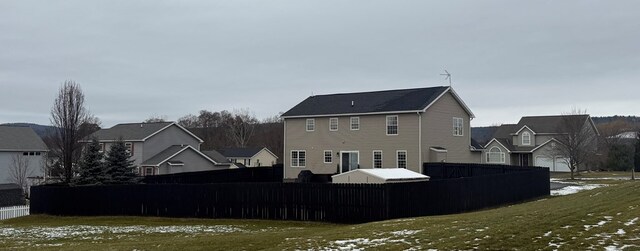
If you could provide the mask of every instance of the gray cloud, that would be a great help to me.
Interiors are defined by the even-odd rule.
[[[259,117],[267,117],[285,111],[311,94],[404,88],[447,84],[439,74],[446,68],[453,73],[454,87],[476,114],[474,125],[514,122],[522,115],[557,114],[578,106],[596,115],[630,114],[637,115],[640,69],[640,26],[639,3],[635,1],[575,1],[401,1],[152,1],[57,2],[0,1],[0,123],[24,121],[46,124],[57,88],[65,79],[72,79],[82,84],[90,110],[108,126],[121,122],[140,121],[153,114],[166,115],[172,119],[203,109],[215,110],[249,108]]]

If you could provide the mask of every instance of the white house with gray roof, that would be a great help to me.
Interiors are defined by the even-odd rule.
[[[550,116],[523,116],[517,124],[504,124],[497,128],[492,139],[484,146],[483,163],[528,166],[535,166],[548,167],[551,172],[570,172],[568,157],[559,155],[557,151],[553,149],[560,144],[557,139],[558,135],[567,134],[562,123],[567,120],[575,120],[582,124],[583,129],[586,133],[590,133],[595,138],[599,134],[597,128],[589,115],[554,115]],[[597,142],[593,141],[593,147],[595,148]]]
[[[378,168],[405,168],[421,174],[423,162],[440,162],[479,163],[481,158],[481,150],[473,146],[470,136],[470,120],[475,116],[455,91],[448,86],[422,88],[310,96],[280,116],[284,119],[284,153],[283,158],[285,179],[295,179],[301,171],[308,170],[317,174],[329,174],[344,173],[355,169]]]
[[[106,152],[115,141],[123,140],[131,159],[138,168],[140,175],[152,175],[199,171],[203,171],[229,168],[228,164],[219,163],[200,151],[200,146],[203,141],[195,135],[185,128],[174,122],[159,122],[157,123],[135,123],[119,124],[107,129],[100,130],[89,136],[90,137],[82,142],[89,142],[91,138],[96,138],[100,142],[102,151]]]
[[[33,181],[33,179],[40,179],[44,178],[45,174],[44,166],[48,149],[46,145],[42,140],[31,128],[27,127],[0,126],[0,183],[13,183],[15,182],[10,173],[11,169],[15,167],[14,160],[21,159],[26,165],[26,176]]]

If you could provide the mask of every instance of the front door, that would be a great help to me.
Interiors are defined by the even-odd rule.
[[[520,154],[520,162],[521,166],[529,166],[529,154]]]
[[[360,153],[351,151],[349,152],[341,152],[341,171],[342,173],[358,169],[359,165],[358,160],[359,162],[359,154]]]

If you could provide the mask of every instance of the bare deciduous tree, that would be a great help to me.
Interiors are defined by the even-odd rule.
[[[51,122],[55,129],[53,144],[54,148],[52,150],[53,154],[59,158],[62,166],[64,182],[69,183],[73,176],[73,164],[80,156],[79,151],[81,147],[79,140],[85,136],[81,130],[81,126],[86,123],[91,121],[92,116],[85,107],[85,102],[84,95],[79,85],[73,81],[65,81],[60,88],[51,111]]]
[[[10,163],[9,169],[10,181],[20,186],[26,194],[28,191],[29,184],[28,182],[28,178],[33,175],[34,170],[32,170],[28,156],[25,156],[20,153],[12,155],[11,165]]]
[[[234,112],[232,119],[228,120],[226,123],[229,130],[228,135],[236,147],[246,147],[249,141],[253,135],[255,130],[256,125],[258,121],[255,116],[251,115],[248,109],[239,109]]]
[[[571,173],[571,179],[574,179],[574,174],[577,170],[579,166],[586,163],[594,157],[597,151],[597,133],[591,125],[588,116],[585,111],[574,109],[572,112],[563,114],[558,130],[561,133],[555,138],[560,144],[554,148],[555,154],[566,157]]]
[[[160,115],[154,114],[150,116],[150,117],[143,121],[143,123],[151,123],[166,122],[168,119],[169,118],[165,115]]]

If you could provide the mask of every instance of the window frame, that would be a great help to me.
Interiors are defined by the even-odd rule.
[[[306,150],[291,150],[290,155],[290,166],[293,167],[303,168],[306,167]],[[303,165],[300,165],[300,160],[303,160]],[[294,160],[295,158],[297,164],[294,165]],[[303,157],[300,157],[300,153],[303,153]],[[296,157],[294,158],[294,152],[296,153]]]
[[[384,164],[383,159],[383,151],[381,150],[373,150],[372,153],[372,167],[375,168],[383,168]],[[379,157],[380,157],[379,161],[380,165],[381,166],[377,167],[376,162],[376,154],[379,153]]]
[[[453,136],[464,136],[464,119],[460,117],[453,117],[453,130],[452,132]]]
[[[532,144],[531,139],[531,133],[530,133],[527,131],[526,131],[522,133],[521,142],[522,145],[525,145],[530,146]],[[527,136],[527,140],[528,140],[526,144],[525,141],[525,136]]]
[[[402,168],[407,169],[408,167],[408,155],[406,150],[397,150],[396,153],[396,164],[397,168]],[[404,153],[404,167],[401,167],[400,162],[400,153]]]
[[[306,119],[305,128],[307,132],[310,132],[315,131],[315,119],[311,118],[310,119]]]
[[[125,142],[124,144],[127,152],[127,156],[129,157],[132,157],[134,153],[134,143],[132,142]]]
[[[350,117],[350,130],[355,131],[356,131],[360,129],[360,117]],[[357,123],[354,123],[354,118],[356,122],[357,120]],[[355,129],[354,130],[354,125],[356,125]]]
[[[333,151],[331,150],[324,150],[323,153],[323,163],[328,164],[334,163],[333,162]],[[329,159],[329,161],[327,161],[327,156]],[[326,154],[329,153],[329,155]]]
[[[339,119],[336,117],[331,117],[333,118],[329,118],[329,131],[338,131],[339,125]],[[334,126],[333,122],[335,122],[335,128],[332,127]]]
[[[394,136],[399,134],[399,116],[397,115],[387,115],[386,118],[386,127],[385,125],[386,135],[389,136]],[[395,118],[395,134],[393,133],[390,134],[389,131],[390,131],[390,127],[394,125],[390,125],[390,118]]]
[[[486,161],[486,163],[506,163],[506,156],[504,152],[499,147],[495,146],[493,146],[487,151],[485,155]],[[493,159],[489,157],[492,154],[497,154],[499,161],[489,161]],[[491,150],[496,149],[499,151],[497,152],[495,152]],[[497,156],[492,156],[495,157]]]

